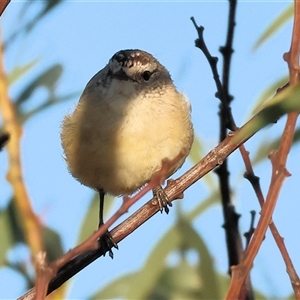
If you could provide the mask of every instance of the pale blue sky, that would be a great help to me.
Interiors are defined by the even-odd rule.
[[[46,67],[58,62],[63,64],[64,72],[57,88],[63,94],[73,91],[82,91],[89,79],[106,64],[109,58],[119,49],[138,48],[150,52],[169,70],[179,90],[184,91],[191,101],[193,110],[192,115],[196,131],[203,142],[206,153],[218,143],[218,101],[214,96],[216,90],[208,64],[201,52],[193,46],[197,35],[190,18],[194,16],[198,24],[205,27],[205,39],[211,52],[221,58],[218,48],[225,43],[228,1],[168,2],[132,2],[66,1],[42,21],[26,40],[20,37],[20,43],[6,54],[5,65],[8,72],[17,64],[25,63],[37,57],[42,59],[33,74],[37,74]],[[78,98],[55,106],[39,114],[25,124],[22,144],[25,179],[35,212],[41,216],[45,223],[61,233],[66,250],[74,246],[85,210],[88,206],[92,191],[81,185],[69,175],[62,157],[59,135],[61,121],[64,115],[72,109]],[[242,125],[249,116],[256,100],[264,88],[287,73],[287,67],[282,58],[283,53],[290,48],[291,22],[264,46],[254,53],[250,50],[265,27],[284,9],[289,5],[291,1],[242,1],[238,6],[230,91],[234,95],[233,114],[238,125]],[[109,258],[100,259],[76,277],[68,298],[83,298],[111,280],[130,271],[134,271],[142,265],[160,235],[159,229],[172,226],[176,212],[167,215],[158,214],[120,244],[113,261]],[[296,268],[300,272],[299,239],[300,220],[299,215],[299,145],[292,150],[287,167],[293,176],[286,180],[273,218],[285,240]],[[284,297],[292,292],[281,257],[272,237],[268,233],[261,250],[254,263],[252,278],[253,284],[268,296]],[[219,271],[226,272],[227,262],[221,210],[219,206],[212,209],[202,217],[196,220],[195,225],[209,246]],[[230,157],[231,185],[239,188],[235,190],[234,199],[238,212],[242,214],[240,222],[241,232],[248,231],[251,210],[259,211],[258,203],[248,182],[242,178],[243,164],[237,151]],[[24,286],[8,273],[0,272],[1,291],[0,298],[14,298],[22,294]],[[5,38],[14,28],[18,28],[18,13],[23,3],[12,1],[2,17],[2,34]],[[277,124],[262,131],[245,144],[253,156],[258,145],[280,134],[283,123],[282,119]],[[190,209],[210,192],[202,182],[198,182],[185,193],[186,198],[182,202],[183,208]],[[266,194],[271,172],[270,162],[266,160],[254,169],[260,178],[263,190]],[[6,181],[1,179],[2,194],[0,205],[4,206],[11,190]],[[0,167],[0,178],[5,178],[6,154],[0,153]],[[12,98],[18,94],[19,88],[27,84],[24,80],[10,90]],[[30,101],[34,104],[45,96],[41,89]],[[189,161],[174,177],[181,174],[191,165]],[[133,246],[138,243],[148,247]],[[11,285],[12,279],[15,285],[13,291]],[[102,272],[109,268],[111,273]]]

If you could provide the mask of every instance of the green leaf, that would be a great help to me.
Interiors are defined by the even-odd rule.
[[[55,8],[56,8],[58,4],[62,3],[63,0],[53,0],[49,1],[40,1],[40,5],[41,3],[43,6],[39,12],[34,16],[32,18],[28,23],[24,26],[25,30],[29,31],[33,29],[33,28],[41,19]],[[36,0],[32,0],[25,3],[20,13],[20,17],[23,17],[27,10],[30,8],[31,4],[35,5],[36,4]],[[30,11],[30,14],[32,14],[32,11]]]
[[[42,233],[44,246],[47,254],[47,259],[50,263],[51,262],[55,260],[64,254],[60,236],[57,232],[52,229],[48,227],[42,227]]]
[[[0,214],[0,222],[1,234],[0,253],[0,265],[2,266],[6,264],[6,254],[9,249],[14,245],[14,239],[11,233],[10,226],[10,222],[9,217],[7,212],[1,209]]]
[[[203,299],[201,292],[201,288],[203,287],[201,278],[197,271],[197,265],[191,265],[187,260],[183,259],[176,266],[172,267],[167,267],[164,271],[162,275],[159,279],[154,289],[147,299],[181,299],[190,300],[199,299]]]
[[[193,164],[196,164],[205,154],[204,150],[202,146],[204,144],[202,140],[201,140],[199,136],[195,135],[193,145],[189,155],[189,159],[191,160]]]
[[[296,300],[295,294],[294,293],[292,294],[288,297],[287,296],[287,300]]]
[[[26,87],[16,99],[16,105],[18,106],[23,103],[30,98],[30,97],[37,88],[43,87],[47,89],[50,95],[54,95],[55,87],[55,86],[63,71],[63,68],[61,64],[55,64],[36,77],[31,83],[26,86]]]
[[[63,69],[62,64],[55,64],[49,68],[39,75],[33,80],[30,83],[20,94],[16,99],[15,104],[16,104],[19,122],[22,124],[28,119],[34,115],[53,105],[54,104],[69,100],[80,95],[80,92],[78,91],[63,95],[56,95],[56,86],[59,79],[62,73]],[[24,106],[33,94],[38,88],[43,88],[47,90],[48,94],[45,99],[35,106],[31,105]]]
[[[278,149],[282,136],[280,136],[275,139],[271,140],[266,140],[268,139],[264,138],[263,142],[258,145],[260,145],[256,151],[252,160],[252,164],[254,165],[259,163],[263,160],[266,159],[272,150]],[[298,128],[295,132],[293,140],[293,144],[297,144],[300,140],[300,129]]]
[[[197,268],[197,272],[202,281],[201,294],[202,299],[220,299],[220,292],[218,286],[219,286],[212,256],[211,256],[207,247],[200,235],[192,228],[191,224],[186,221],[187,220],[182,219],[180,223],[182,233],[186,240],[186,244],[191,248],[195,249],[198,253],[200,262]]]
[[[40,59],[35,59],[26,64],[21,66],[16,66],[11,72],[8,76],[7,81],[8,79],[8,84],[11,85],[21,78],[22,77],[27,73],[35,66],[36,66]]]
[[[180,229],[182,239],[185,247],[189,249],[193,249],[197,251],[200,261],[198,265],[197,270],[198,275],[201,280],[201,286],[198,285],[198,289],[200,289],[201,293],[201,299],[220,299],[220,292],[218,288],[218,284],[217,275],[214,269],[214,265],[212,256],[210,255],[209,251],[200,235],[194,230],[189,222],[185,218],[181,217],[177,225],[179,231]]]
[[[7,219],[10,233],[12,237],[13,242],[12,246],[13,246],[17,243],[24,243],[25,241],[22,224],[20,220],[20,218],[18,210],[16,208],[14,199],[10,199],[9,203],[5,211],[7,215]]]
[[[294,10],[294,6],[293,4],[289,6],[288,6],[286,10],[285,10],[269,25],[256,42],[252,50],[254,51],[256,50],[273,35],[293,16]]]
[[[157,244],[154,249],[149,256],[143,268],[141,269],[138,277],[134,283],[130,285],[128,293],[125,298],[130,299],[147,299],[157,284],[163,273],[166,267],[166,259],[169,253],[179,248],[181,242],[180,235],[176,227],[173,227],[168,233],[168,235],[164,235],[163,239],[159,242]]]
[[[193,145],[189,155],[188,158],[192,161],[193,165],[199,162],[205,155],[206,154],[202,145],[205,145],[205,141],[204,143],[200,138],[200,137],[195,134],[194,139]],[[204,182],[208,185],[209,189],[215,189],[216,187],[216,182],[213,177],[212,173],[208,173],[203,179]]]
[[[136,280],[138,278],[139,274],[138,272],[134,273],[127,274],[111,282],[104,288],[90,297],[88,298],[92,300],[105,299],[111,299],[124,298],[124,295],[128,293],[127,292],[128,287],[132,285]]]
[[[128,293],[125,298],[130,299],[146,299],[150,294],[165,270],[166,267],[165,262],[168,254],[174,251],[178,250],[182,242],[182,237],[176,223],[170,230],[168,230],[157,244],[149,256],[143,268],[140,272],[139,276],[135,282],[130,287]],[[196,217],[203,213],[206,209],[215,204],[218,203],[219,197],[219,193],[214,193],[210,197],[204,200],[194,209],[190,212],[186,214],[185,218],[190,222]]]
[[[252,111],[252,115],[258,112],[262,107],[266,101],[275,96],[277,90],[282,87],[286,85],[289,81],[289,77],[288,76],[284,76],[276,81],[272,84],[266,89],[265,89],[256,102],[254,109]]]
[[[300,103],[299,99],[300,93],[300,83],[295,86],[291,86],[282,91],[273,98],[268,101],[264,104],[262,109],[251,119],[244,125],[240,129],[234,136],[231,143],[240,143],[244,141],[253,135],[266,126],[275,122],[281,117],[286,114],[292,112],[300,112]]]
[[[15,41],[18,36],[27,32],[28,33],[38,24],[40,20],[44,17],[61,3],[64,1],[62,0],[40,1],[33,0],[29,1],[24,1],[23,7],[20,11],[19,15],[18,22],[16,22],[19,26],[9,37],[5,43],[5,49]],[[40,5],[41,9],[34,9],[38,13],[33,13],[33,9],[30,9],[32,5],[38,8],[38,5]],[[29,13],[26,12],[29,11]]]
[[[38,106],[33,108],[30,110],[26,112],[18,112],[18,115],[19,121],[21,124],[25,123],[28,119],[37,114],[50,107],[55,104],[64,102],[74,98],[75,97],[79,97],[80,93],[81,92],[74,92],[72,93],[60,96],[54,96],[49,98],[43,103]]]
[[[6,254],[8,250],[12,248],[18,243],[22,243],[26,244],[22,226],[20,219],[19,214],[15,207],[14,201],[11,199],[6,209],[1,211],[0,212],[0,226],[2,233],[1,232],[0,255],[0,264],[6,263]],[[64,253],[61,242],[60,237],[55,231],[47,227],[42,227],[42,233],[44,245],[47,252],[48,260],[51,261],[59,257]]]

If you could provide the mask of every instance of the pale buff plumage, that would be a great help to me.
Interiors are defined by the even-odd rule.
[[[133,66],[121,68],[129,78],[134,78],[134,80],[126,80],[113,77],[114,72],[120,71],[120,67],[112,59],[107,66],[93,77],[86,87],[74,112],[66,116],[63,122],[61,136],[63,146],[68,167],[72,175],[85,185],[98,190],[102,190],[113,195],[130,194],[148,182],[159,169],[164,158],[174,159],[183,148],[190,150],[193,140],[193,128],[190,118],[190,106],[184,95],[178,92],[170,79],[168,71],[155,60],[150,54],[137,50],[130,50],[139,53],[131,57],[141,59],[142,54],[146,56],[146,61],[138,62]],[[144,81],[136,75],[150,69],[153,74],[152,82]],[[169,177],[183,164],[185,157],[168,173]]]

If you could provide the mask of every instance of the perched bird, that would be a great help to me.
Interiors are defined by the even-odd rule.
[[[150,181],[152,177],[161,167],[163,158],[174,159],[184,148],[190,151],[193,141],[194,134],[190,114],[190,105],[186,97],[177,91],[167,69],[162,65],[150,54],[144,51],[135,49],[136,50],[122,50],[113,55],[106,66],[93,77],[86,86],[74,111],[66,116],[62,124],[61,139],[69,172],[81,183],[98,191],[100,195],[99,227],[103,224],[103,209],[105,193],[117,196],[132,193]],[[106,236],[101,245],[111,252],[111,246],[116,246],[111,238]],[[184,157],[168,172],[167,177],[171,176],[183,163],[186,157]],[[168,202],[163,200],[162,207],[167,207]]]

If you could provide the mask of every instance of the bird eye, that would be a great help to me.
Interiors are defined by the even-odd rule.
[[[145,81],[148,81],[150,78],[152,74],[150,71],[147,71],[143,72],[142,76]]]

